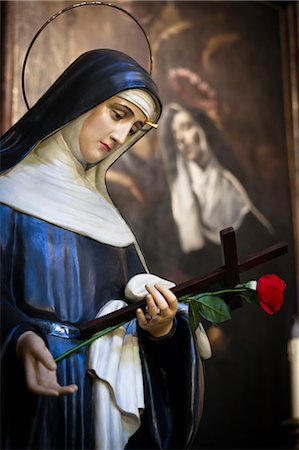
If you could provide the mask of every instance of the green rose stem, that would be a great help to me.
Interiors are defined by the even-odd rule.
[[[236,288],[226,289],[221,289],[220,291],[210,292],[203,292],[202,294],[188,295],[183,295],[185,296],[179,298],[179,302],[182,303],[190,303],[195,300],[196,302],[196,299],[200,299],[204,297],[213,296],[211,297],[216,297],[221,294],[232,294],[244,292],[256,292],[256,290],[245,286],[243,287],[239,286],[241,287]]]
[[[216,296],[220,294],[234,293],[249,292],[247,291],[257,292],[253,289],[247,288],[240,288],[242,287],[238,288],[225,289],[213,292],[206,292],[201,294],[195,295],[190,295],[179,298],[179,302],[183,303],[187,303],[191,302],[194,298],[199,298],[207,296]]]
[[[96,340],[103,336],[108,334],[126,323],[125,321],[120,324],[112,327],[107,328],[100,332],[93,335],[93,336],[77,345],[73,347],[59,356],[54,359],[56,363],[64,359],[77,351],[82,348],[92,343]],[[199,299],[199,298],[207,296],[216,296],[220,294],[244,292],[252,289],[250,289],[243,287],[238,288],[225,289],[215,292],[207,293],[203,293],[196,296],[184,296],[178,299],[182,303],[190,303],[195,297]]]
[[[255,302],[261,306],[264,310],[270,314],[279,310],[283,302],[283,293],[286,283],[274,274],[260,277],[258,281],[253,280],[246,283],[237,285],[235,288],[227,288],[212,292],[190,295],[186,295],[178,298],[178,302],[190,304],[188,317],[191,328],[194,332],[197,327],[201,317],[215,324],[231,319],[230,311],[225,301],[218,295],[232,293],[241,293],[246,292],[252,294],[249,296],[241,296],[250,303]],[[276,296],[279,296],[280,303],[274,310],[269,312],[269,308],[267,304],[263,305],[262,301],[259,297],[260,291],[258,293],[257,284],[269,279],[270,276],[272,284],[276,289]],[[56,363],[62,360],[82,348],[94,342],[94,341],[124,325],[128,321],[125,321],[120,324],[107,328],[101,331],[62,354],[55,359]],[[278,281],[280,283],[277,288]],[[276,283],[273,282],[273,278]]]
[[[75,346],[70,349],[54,359],[56,363],[64,359],[80,349],[85,346],[90,344],[99,338],[115,330],[126,323],[127,322],[122,323],[112,327],[107,328],[104,330],[100,332],[95,334],[90,338]]]

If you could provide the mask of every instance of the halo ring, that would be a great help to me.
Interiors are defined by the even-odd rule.
[[[30,109],[25,90],[25,73],[27,61],[31,50],[34,44],[38,37],[45,28],[54,20],[59,16],[64,13],[70,10],[83,6],[107,6],[118,10],[124,13],[132,19],[136,23],[143,34],[147,44],[149,52],[149,74],[152,75],[153,63],[153,59],[151,47],[148,37],[143,28],[136,18],[126,10],[120,7],[107,2],[99,1],[84,1],[79,3],[74,4],[59,11],[50,17],[39,29],[32,39],[25,55],[25,56],[22,68],[21,79],[22,89],[22,93],[26,106],[28,110]]]

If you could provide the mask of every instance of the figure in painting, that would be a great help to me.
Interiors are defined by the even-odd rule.
[[[31,109],[3,136],[1,141],[2,173],[0,180],[2,269],[1,274],[2,388],[2,449],[19,448],[59,449],[184,448],[190,445],[196,432],[201,413],[203,388],[201,358],[184,312],[178,311],[178,300],[168,288],[174,284],[155,278],[141,278],[141,295],[147,295],[147,315],[139,309],[136,320],[97,343],[91,356],[86,347],[57,364],[53,359],[80,342],[77,325],[121,306],[134,275],[148,273],[144,259],[132,232],[113,204],[107,192],[105,178],[107,169],[157,122],[162,111],[156,87],[146,71],[127,55],[113,50],[93,50],[82,55],[70,66]]]
[[[210,118],[199,110],[186,108],[176,103],[170,103],[165,107],[161,127],[161,137],[162,149],[168,182],[170,187],[173,216],[177,226],[182,250],[186,253],[203,248],[207,240],[215,244],[220,244],[219,231],[229,226],[239,229],[248,213],[251,213],[270,233],[273,229],[267,220],[253,204],[244,188],[237,178],[218,161],[210,138],[221,147],[218,151],[227,152],[227,145],[224,140],[220,138],[220,133]]]

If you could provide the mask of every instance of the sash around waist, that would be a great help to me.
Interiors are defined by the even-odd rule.
[[[43,331],[50,335],[68,339],[79,338],[81,337],[79,328],[73,325],[41,319],[32,319],[32,323],[37,326]]]

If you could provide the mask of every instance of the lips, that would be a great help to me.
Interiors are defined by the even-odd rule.
[[[100,144],[105,148],[108,153],[111,149],[109,145],[101,141],[100,140]]]

